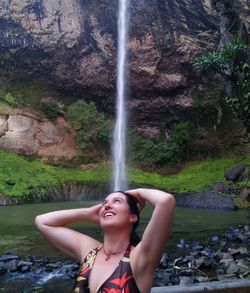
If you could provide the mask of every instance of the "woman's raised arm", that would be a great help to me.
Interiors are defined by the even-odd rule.
[[[85,256],[88,252],[99,244],[99,242],[92,238],[79,232],[73,230],[67,227],[65,227],[66,225],[78,222],[86,222],[86,221],[94,223],[99,224],[99,211],[101,207],[101,204],[87,208],[83,208],[64,210],[56,211],[40,215],[36,217],[35,222],[36,226],[47,239],[55,246],[62,251],[74,258],[80,262],[82,262]]]
[[[154,208],[152,216],[145,230],[141,241],[138,245],[134,250],[137,265],[136,266],[139,270],[143,270],[154,271],[158,265],[160,261],[161,256],[164,250],[166,242],[170,234],[174,215],[175,201],[174,197],[170,194],[159,190],[154,189],[150,189],[138,188],[140,189],[129,190],[128,192],[136,197],[140,200],[143,200],[151,204]]]

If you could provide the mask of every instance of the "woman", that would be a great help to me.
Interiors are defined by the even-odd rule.
[[[78,261],[81,265],[81,269],[76,281],[75,287],[73,292],[87,292],[94,293],[107,292],[145,293],[150,292],[153,280],[154,272],[158,265],[167,240],[169,236],[173,218],[175,203],[174,197],[170,194],[157,190],[140,188],[124,192],[118,191],[108,195],[102,203],[88,208],[83,208],[68,210],[57,211],[37,216],[36,221],[37,226],[44,236],[58,248]],[[88,236],[66,227],[67,224],[88,221],[100,225],[103,231],[104,238],[102,243]],[[141,241],[137,244],[135,233],[135,229],[139,220],[139,212],[144,206],[146,202],[150,203],[154,208],[153,214],[143,234]]]

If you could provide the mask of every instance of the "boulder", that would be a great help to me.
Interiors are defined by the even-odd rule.
[[[0,262],[0,276],[6,273],[7,271],[6,264],[4,262]]]
[[[240,164],[236,165],[231,168],[225,172],[224,176],[226,180],[230,180],[234,182],[238,181],[244,172],[244,171],[246,167],[246,165],[244,164]]]
[[[250,202],[250,189],[249,188],[245,188],[241,191],[240,196],[240,198],[243,200]]]
[[[17,265],[17,269],[18,271],[23,273],[28,272],[30,271],[33,263],[28,261],[19,261]]]

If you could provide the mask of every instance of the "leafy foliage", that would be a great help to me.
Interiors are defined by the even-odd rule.
[[[135,163],[146,166],[153,166],[157,167],[168,166],[174,166],[179,163],[184,156],[187,147],[187,143],[189,139],[189,127],[188,123],[181,123],[177,124],[174,124],[171,130],[171,138],[169,142],[159,141],[154,141],[144,135],[140,134],[136,132],[131,132],[131,149],[129,155]]]
[[[216,71],[221,69],[220,67],[224,66],[226,63],[236,57],[243,52],[247,51],[248,47],[245,43],[242,42],[241,38],[237,37],[236,38],[232,40],[229,44],[222,49],[217,52],[207,52],[197,57],[193,62],[196,67],[202,70],[207,70]]]
[[[50,194],[53,188],[57,187],[66,182],[73,182],[78,183],[83,182],[87,184],[96,183],[94,184],[108,182],[110,179],[108,170],[100,167],[92,170],[80,171],[75,169],[54,167],[43,163],[38,160],[31,161],[12,153],[6,151],[0,150],[0,194],[4,194],[5,196],[27,198],[31,199],[37,197],[39,198],[44,196]]]
[[[17,102],[15,98],[12,94],[12,93],[9,92],[5,94],[3,98],[5,102],[6,101],[10,106],[16,106],[17,104]]]
[[[6,151],[0,150],[0,194],[10,197],[20,197],[27,200],[38,199],[49,195],[54,188],[68,182],[77,184],[79,183],[92,186],[96,186],[109,183],[111,179],[111,170],[110,165],[101,165],[89,170],[81,170],[56,167],[47,165],[37,160],[28,160],[23,157],[17,155]],[[137,187],[142,186],[154,187],[176,193],[191,192],[203,190],[216,182],[224,180],[224,171],[234,165],[243,162],[250,165],[250,156],[246,156],[241,158],[210,160],[190,163],[177,174],[169,176],[163,176],[155,173],[143,172],[137,169],[129,169],[129,178],[130,184]]]
[[[237,38],[233,39],[230,43],[218,52],[209,52],[201,55],[194,60],[194,65],[198,68],[202,70],[210,71],[218,73],[225,79],[225,89],[226,97],[225,101],[231,106],[234,112],[243,123],[249,136],[250,136],[250,68],[247,59],[249,54],[249,50],[247,45],[241,40],[238,36]]]
[[[163,176],[155,173],[143,172],[135,169],[131,169],[129,173],[129,179],[131,183],[135,186],[150,186],[159,188],[163,190],[168,190],[169,192],[178,193],[201,191],[209,187],[215,183],[224,181],[224,171],[236,164],[243,163],[250,164],[250,155],[244,157],[238,158],[229,158],[213,160],[208,160],[193,162],[186,165],[181,171],[174,175],[167,176]]]
[[[227,101],[229,105],[231,105],[234,111],[237,115],[244,123],[248,131],[249,136],[250,134],[250,67],[248,64],[244,63],[241,68],[242,74],[241,73],[242,78],[238,79],[236,82],[235,86],[237,94],[237,95],[231,97],[229,96],[226,97],[226,101]]]
[[[93,147],[97,147],[101,145],[102,147],[107,148],[109,143],[110,129],[109,122],[105,118],[103,113],[98,112],[94,103],[92,102],[88,103],[82,100],[78,100],[78,101],[69,106],[67,113],[67,117],[71,125],[76,133],[78,145],[81,150],[89,149]]]
[[[46,116],[47,117],[52,120],[55,120],[58,116],[58,115],[60,112],[60,110],[57,104],[55,102],[54,104],[50,104],[44,105],[41,107],[41,109]]]

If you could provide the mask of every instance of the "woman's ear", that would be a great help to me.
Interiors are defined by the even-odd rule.
[[[137,222],[138,218],[138,216],[134,214],[130,216],[130,222],[133,223]]]

